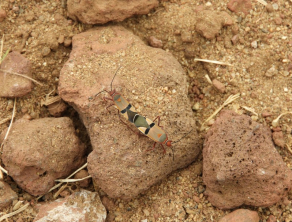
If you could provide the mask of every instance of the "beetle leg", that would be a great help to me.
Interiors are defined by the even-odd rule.
[[[149,151],[153,151],[155,148],[157,142],[154,142],[153,147],[151,149],[145,150],[148,152]]]
[[[103,97],[103,100],[106,101],[108,100],[113,101],[113,99],[108,97]]]
[[[110,113],[109,109],[108,108],[116,104],[112,104],[106,107],[106,108],[109,113]]]
[[[158,120],[158,121],[157,125],[163,129],[163,126],[160,126],[160,116],[157,116],[153,121],[154,123],[157,118]]]
[[[162,147],[164,151],[163,152],[165,155],[166,153],[166,151],[163,145],[161,144],[160,144]]]

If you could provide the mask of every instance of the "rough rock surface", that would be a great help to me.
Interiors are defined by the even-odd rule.
[[[261,206],[266,207],[278,202],[281,198],[285,196],[292,186],[292,174],[283,161],[281,157],[275,148],[272,141],[270,129],[256,122],[253,122],[249,116],[243,115],[239,115],[231,111],[222,111],[220,115],[215,122],[206,135],[203,152],[203,179],[206,186],[206,190],[205,194],[208,196],[208,200],[215,206],[221,209],[231,209],[243,205]]]
[[[128,127],[120,121],[115,106],[109,107],[109,113],[106,108],[112,102],[102,100],[103,96],[109,96],[106,92],[96,97],[93,96],[104,89],[110,90],[110,84],[116,71],[120,66],[112,87],[122,94],[136,109],[139,113],[153,120],[156,116],[161,115],[161,124],[167,132],[170,140],[178,140],[187,133],[190,129],[195,128],[195,123],[187,95],[187,85],[184,71],[171,54],[159,49],[147,46],[136,36],[122,27],[115,26],[102,27],[82,33],[73,37],[73,48],[68,61],[61,71],[59,86],[59,95],[77,110],[88,131],[94,151],[88,156],[88,170],[95,183],[103,189],[110,197],[128,199],[132,198],[144,191],[173,171],[186,166],[195,160],[200,151],[198,138],[195,129],[189,136],[173,146],[173,151],[166,146],[166,155],[163,154],[163,150],[158,144],[153,151],[146,151],[153,147],[153,141],[146,137],[137,135],[133,132],[140,132],[122,116],[121,119],[128,124]]]
[[[2,70],[3,70],[20,74],[25,75],[29,77],[31,77],[31,65],[28,59],[27,59],[22,55],[18,52],[14,51],[10,53],[9,53],[2,62],[0,66],[0,93],[0,97],[20,97],[25,95],[30,92],[32,88],[32,84],[31,80],[15,75],[5,72],[1,71]]]
[[[230,0],[227,6],[228,8],[229,9],[234,12],[239,13],[237,12],[242,12],[246,14],[247,15],[252,8],[252,5],[250,0]]]
[[[12,190],[8,184],[0,180],[0,210],[5,207],[9,206],[12,202],[12,201],[17,199],[18,197],[16,193]]]
[[[100,1],[88,0],[78,1],[72,0],[68,0],[67,4],[68,12],[69,17],[75,20],[78,20],[86,24],[102,24],[106,23],[110,21],[116,21],[118,22],[130,17],[133,15],[142,14],[146,14],[153,8],[158,6],[158,0],[137,0],[133,1],[115,0],[110,1],[106,0]]]
[[[228,214],[219,220],[219,222],[259,222],[259,217],[257,212],[245,209],[240,209],[233,211],[234,212]]]
[[[102,204],[100,198],[96,192],[92,192],[85,190],[81,190],[80,192],[76,192],[64,199],[59,199],[53,202],[44,204],[39,207],[39,211],[34,221],[35,222],[49,221],[68,222],[76,221],[77,222],[88,222],[92,221],[99,222],[104,222],[106,218],[106,209]]]
[[[75,130],[72,121],[66,117],[61,118],[48,118],[38,119],[30,121],[22,119],[14,123],[4,144],[2,160],[9,174],[20,187],[32,195],[41,195],[47,192],[54,184],[54,180],[58,178],[62,178],[67,176],[83,164],[85,163],[85,156],[84,158],[85,147],[79,140],[75,134]]]
[[[197,14],[197,21],[196,25],[195,30],[203,36],[208,39],[212,39],[216,37],[219,33],[222,27],[225,26],[229,26],[233,24],[233,22],[232,18],[228,13],[208,10],[202,10],[204,11],[199,11]]]

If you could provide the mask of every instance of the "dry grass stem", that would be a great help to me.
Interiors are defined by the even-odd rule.
[[[279,125],[279,121],[282,116],[288,114],[292,114],[292,112],[285,112],[287,113],[283,113],[277,117],[277,118],[272,121],[272,125],[273,127],[277,127]]]
[[[54,199],[56,199],[65,188],[67,188],[68,185],[66,184],[62,186],[53,196]]]
[[[71,182],[76,182],[81,181],[86,179],[91,178],[90,174],[89,176],[79,179],[59,179],[54,181],[59,182],[66,183]]]
[[[4,215],[1,217],[0,218],[0,222],[4,220],[17,214],[25,210],[30,204],[28,203],[26,204],[22,207],[15,211],[8,214]]]
[[[2,173],[3,172],[8,175],[8,171],[6,170],[0,165],[0,170],[1,174],[4,175]],[[2,176],[2,178],[4,177]]]
[[[46,106],[50,105],[56,102],[61,101],[61,97],[57,95],[57,96],[52,97],[48,98],[47,97],[45,101],[41,101],[41,106],[45,105]]]
[[[43,86],[43,84],[32,78],[28,77],[28,76],[13,72],[6,70],[0,69],[0,71],[5,72],[9,74],[11,74],[23,77],[24,78],[26,78],[41,86]]]
[[[245,106],[241,106],[242,108],[250,112],[256,116],[258,116],[258,115],[253,108],[252,108]]]
[[[13,122],[15,114],[16,100],[16,99],[15,97],[14,103],[12,115],[10,123],[7,131],[4,138],[2,143],[1,146],[1,150],[2,150],[4,143],[7,138]]]
[[[290,146],[286,143],[285,145],[287,149],[288,149],[291,154],[292,154],[292,150]]]
[[[2,170],[0,170],[0,180],[4,180],[2,179],[4,178]]]
[[[0,56],[0,66],[2,62],[2,60],[3,49],[4,41],[4,33],[1,40]]]
[[[24,201],[18,201],[13,207],[12,211],[13,209],[13,211],[18,210],[23,202]]]
[[[10,120],[11,120],[11,117],[8,117],[0,121],[0,125],[1,125]]]
[[[65,179],[67,179],[71,178],[73,176],[78,172],[86,167],[87,167],[87,163],[85,164],[70,175]],[[51,188],[48,192],[48,193],[57,188],[61,186],[62,184],[62,182],[58,184]],[[44,195],[42,195],[38,197],[37,200],[38,200]]]
[[[206,74],[205,77],[207,80],[207,82],[211,84],[212,86],[213,84],[209,76],[209,75]]]
[[[229,96],[225,102],[209,117],[202,125],[200,129],[200,131],[202,131],[206,129],[206,127],[204,125],[217,115],[221,110],[222,109],[229,104],[240,97],[240,96],[239,92],[238,94]]]
[[[200,59],[195,58],[194,61],[199,61],[204,62],[217,64],[221,65],[234,66],[232,64],[218,61],[214,60]]]
[[[263,0],[257,0],[257,1],[265,6],[267,5],[267,2]]]

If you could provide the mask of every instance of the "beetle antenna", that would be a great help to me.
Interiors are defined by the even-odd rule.
[[[178,140],[176,141],[171,142],[174,143],[172,144],[176,143],[180,141],[187,136],[193,131],[193,129],[191,130]]]
[[[113,78],[111,82],[111,92],[112,90],[112,84],[116,75],[121,67],[122,66],[119,66],[115,73]]]

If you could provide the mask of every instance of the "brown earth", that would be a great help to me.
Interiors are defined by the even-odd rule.
[[[228,107],[234,111],[251,115],[252,119],[270,127],[272,120],[282,113],[292,110],[291,76],[292,64],[292,54],[291,50],[292,42],[292,2],[285,0],[266,1],[270,4],[266,7],[256,1],[252,1],[252,9],[248,14],[231,12],[227,8],[228,0],[212,1],[170,0],[172,1],[161,1],[158,7],[146,15],[132,17],[119,24],[132,31],[147,44],[151,35],[162,42],[162,49],[171,52],[180,63],[187,74],[189,85],[189,96],[198,125],[202,124],[226,99],[230,94],[241,93],[241,97]],[[0,2],[0,8],[5,9],[6,15],[1,12],[0,25],[0,36],[4,35],[3,54],[8,50],[19,50],[31,63],[31,72],[34,79],[42,82],[43,86],[34,85],[32,92],[25,96],[17,99],[16,110],[16,120],[27,114],[34,118],[41,118],[50,116],[49,112],[45,106],[41,106],[41,100],[53,90],[57,89],[60,71],[69,57],[71,40],[74,35],[87,30],[93,26],[75,22],[68,18],[64,1],[29,1],[5,0]],[[109,199],[101,189],[97,189],[109,212],[108,221],[140,221],[146,218],[150,221],[217,221],[230,212],[217,209],[211,205],[204,193],[205,189],[202,178],[202,157],[186,168],[173,173],[166,179],[150,188],[144,195],[129,201]],[[221,28],[214,39],[208,40],[195,31],[196,17],[195,12],[204,9],[214,11],[224,11],[232,17],[233,25]],[[280,221],[292,221],[291,204],[292,194],[290,190],[287,198],[269,207],[245,207],[251,210],[257,211],[261,221],[274,217]],[[8,221],[32,221],[36,214],[34,205],[37,201],[15,185],[10,177],[5,176],[4,179],[18,195],[20,200],[28,201],[32,204],[27,210],[8,219]],[[292,125],[291,116],[287,115],[281,118],[279,125],[284,134],[285,146],[277,150],[288,167],[292,168],[292,155],[286,147],[292,145],[291,131]],[[72,118],[76,125],[76,132],[83,141],[89,144],[88,137],[74,110],[70,107],[64,115]],[[12,115],[13,99],[0,98],[0,121]],[[216,79],[225,85],[225,94],[219,92],[204,78],[207,73],[212,80]],[[216,60],[230,63],[234,66],[221,66],[209,63],[195,62],[193,58]],[[72,192],[79,189],[78,185],[70,184],[65,190]],[[254,109],[258,116],[240,107],[246,106]],[[53,195],[49,194],[38,201],[53,200]],[[4,209],[3,213],[13,212],[14,200],[13,205]],[[0,125],[1,132],[10,124],[6,122]],[[265,118],[260,117],[262,113],[271,113]],[[88,190],[94,191],[92,183]],[[204,138],[205,132],[201,132],[200,136]],[[56,95],[55,91],[51,96]]]

